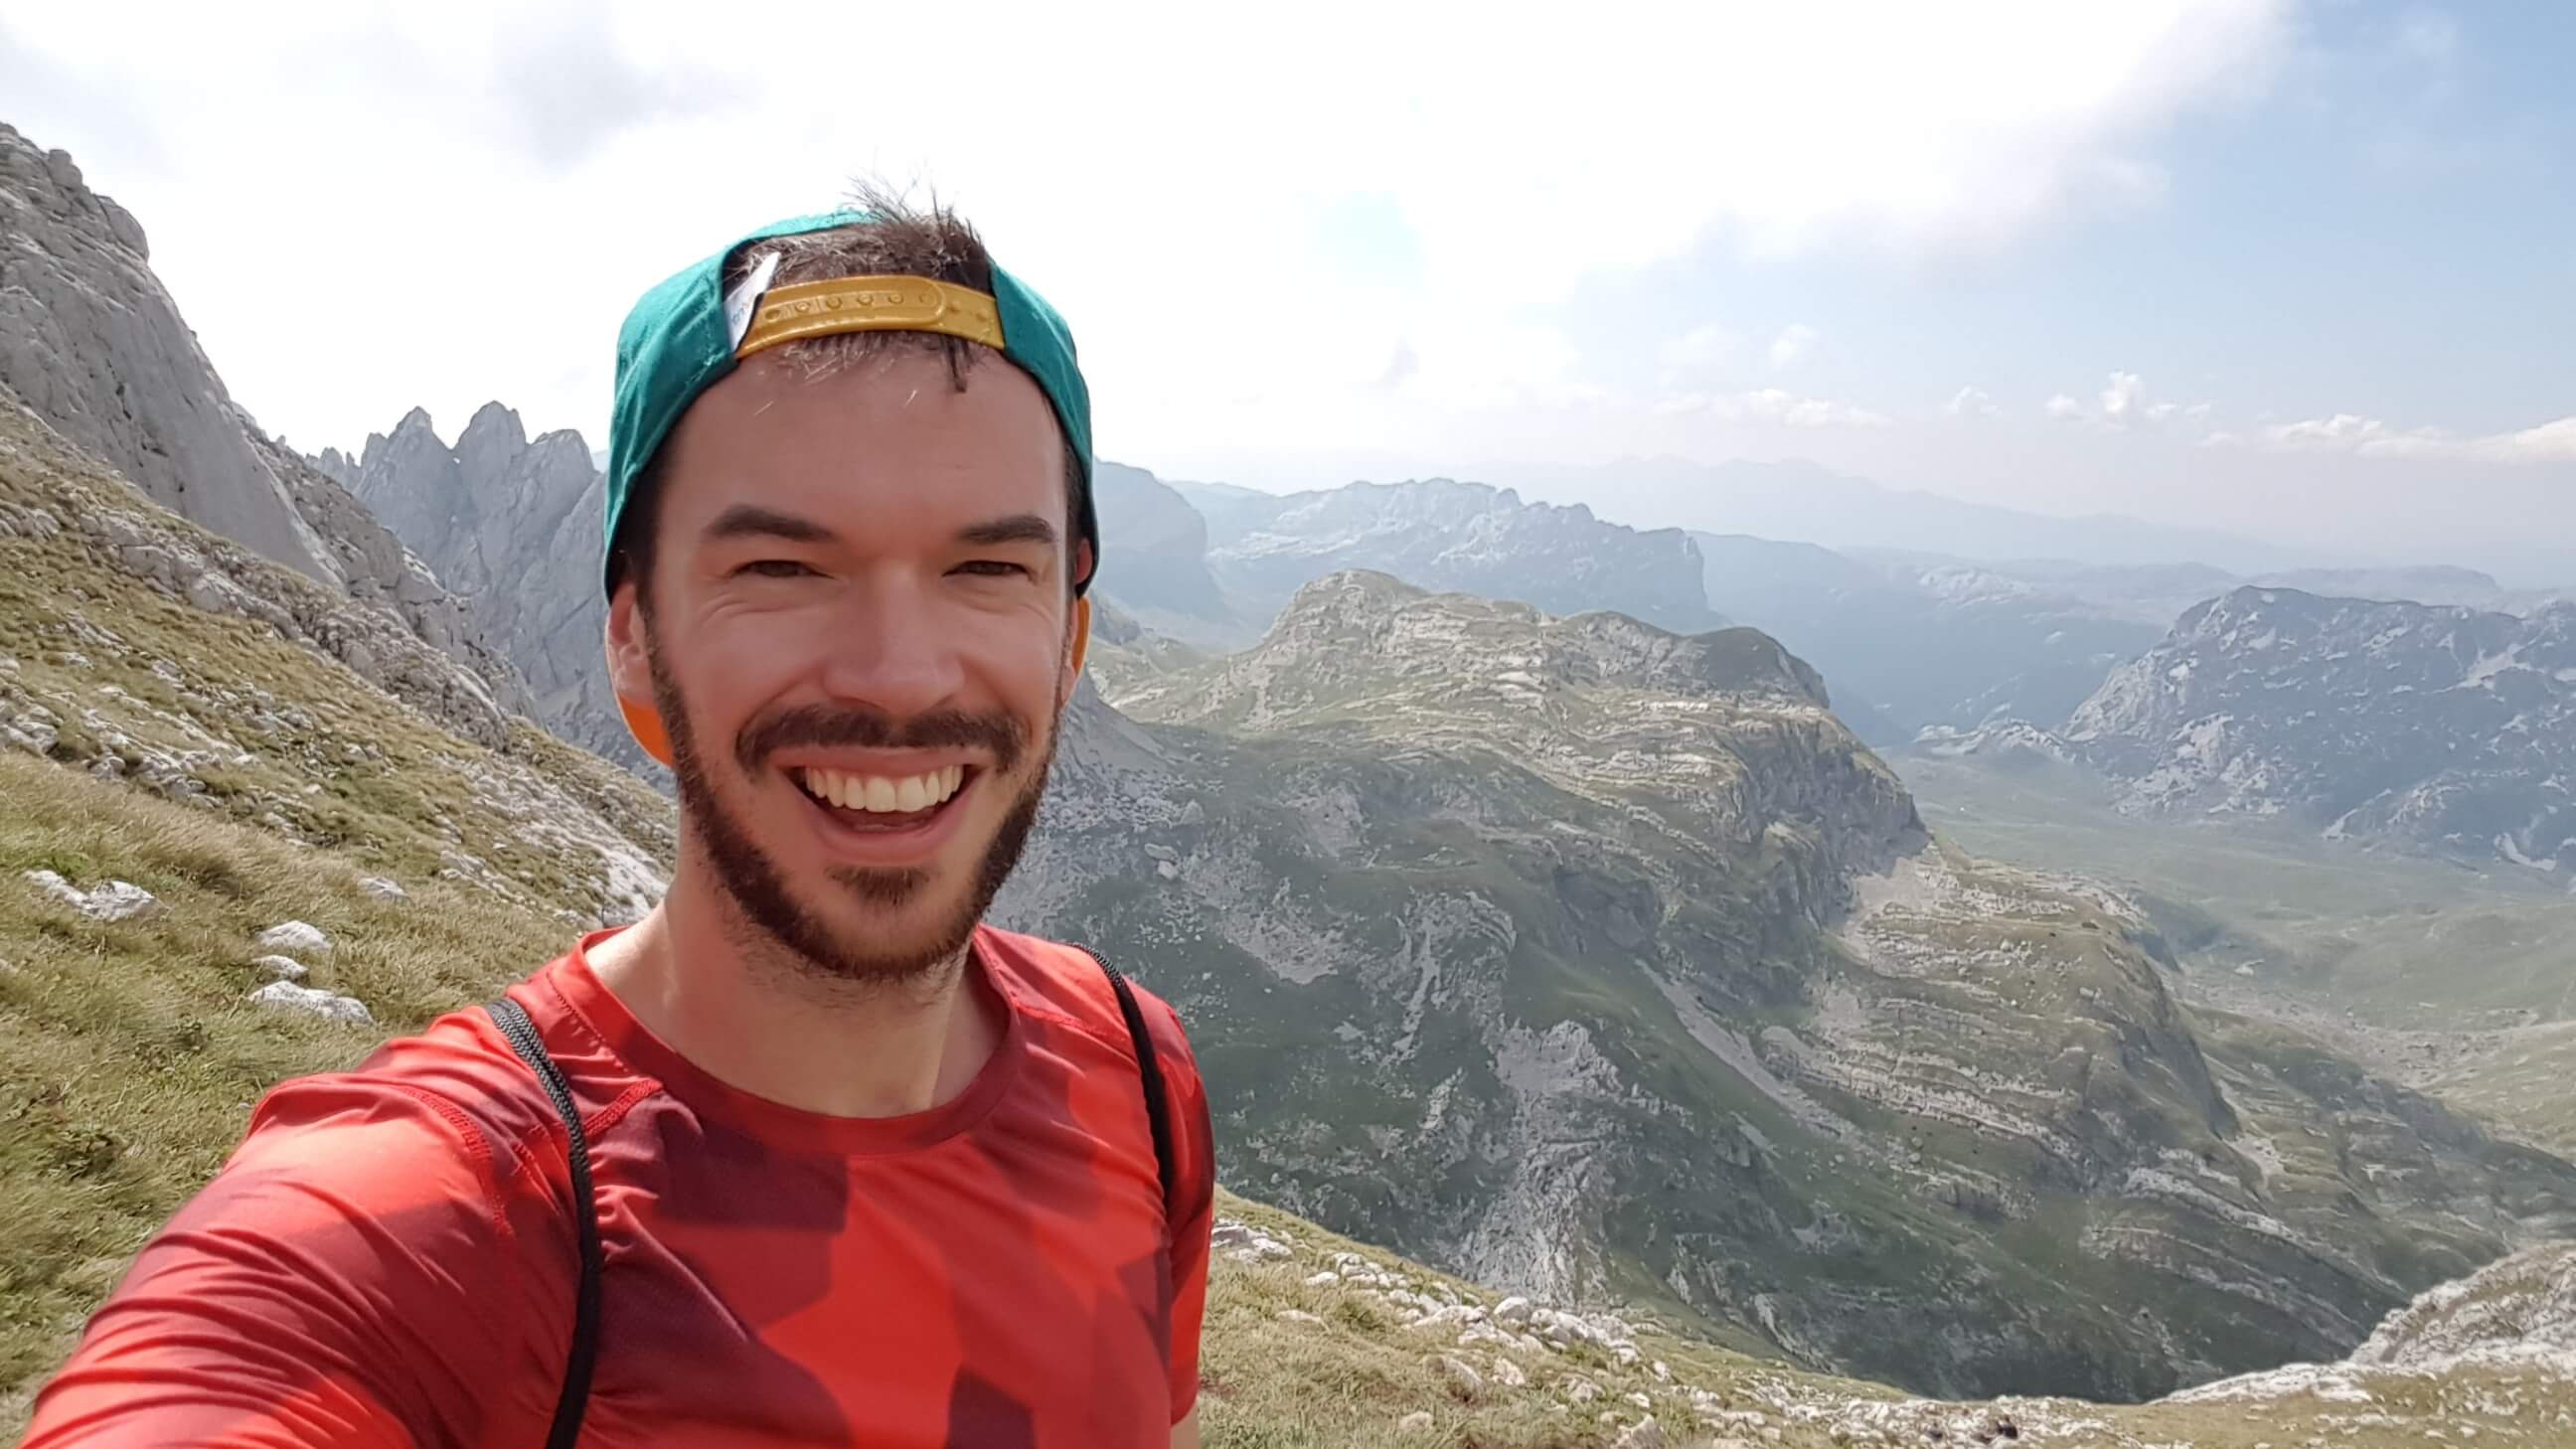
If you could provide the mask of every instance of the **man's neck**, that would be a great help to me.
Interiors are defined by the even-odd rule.
[[[788,1106],[835,1117],[891,1117],[927,1110],[961,1095],[991,1056],[1002,1036],[1004,1010],[965,951],[958,960],[916,979],[889,983],[855,983],[818,977],[802,966],[750,957],[711,909],[697,909],[676,894],[632,927],[600,943],[587,954],[594,973],[648,1030],[699,1068],[731,1086]]]

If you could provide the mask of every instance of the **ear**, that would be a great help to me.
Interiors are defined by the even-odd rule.
[[[627,728],[647,755],[669,768],[674,760],[666,729],[654,701],[651,670],[636,583],[631,578],[621,581],[611,598],[605,629],[605,654],[612,686]]]
[[[1069,665],[1064,673],[1058,705],[1059,712],[1068,705],[1079,684],[1087,654],[1092,614],[1091,600],[1085,595],[1074,600],[1069,623],[1068,649]]]

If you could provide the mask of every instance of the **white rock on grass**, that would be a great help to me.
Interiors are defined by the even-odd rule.
[[[1473,1367],[1459,1358],[1443,1354],[1435,1357],[1434,1364],[1461,1398],[1473,1400],[1482,1396],[1485,1387],[1482,1375]]]
[[[1397,1421],[1397,1429],[1402,1432],[1428,1432],[1433,1426],[1433,1416],[1427,1411],[1417,1411],[1404,1416]]]
[[[1234,1220],[1220,1220],[1211,1232],[1211,1246],[1231,1260],[1247,1263],[1294,1257],[1294,1250],[1288,1243],[1269,1233]]]
[[[1625,1430],[1613,1441],[1615,1449],[1666,1449],[1668,1438],[1652,1417],[1648,1416]]]
[[[295,919],[265,928],[255,937],[254,944],[264,950],[299,956],[331,954],[334,945],[325,933],[311,924]]]
[[[372,1025],[372,1017],[366,1006],[357,999],[301,986],[282,980],[273,982],[251,993],[248,1000],[271,1009],[299,1011],[339,1021]]]
[[[1528,1298],[1516,1295],[1504,1298],[1492,1311],[1492,1317],[1498,1321],[1510,1324],[1519,1324],[1528,1321],[1533,1305]]]
[[[1324,1320],[1316,1314],[1302,1310],[1291,1308],[1277,1310],[1274,1316],[1278,1321],[1306,1325],[1321,1325]]]
[[[359,890],[371,897],[396,900],[407,899],[408,893],[400,884],[386,877],[362,877],[358,882]]]
[[[308,973],[308,968],[302,963],[288,956],[271,954],[258,957],[249,964],[269,973],[275,979],[289,981],[301,981]]]
[[[61,875],[51,870],[39,869],[24,872],[23,879],[57,900],[78,908],[84,905],[86,898],[85,894],[69,884]]]
[[[162,903],[144,888],[122,880],[112,880],[93,890],[84,892],[71,885],[57,873],[47,869],[24,872],[24,878],[57,900],[73,907],[91,919],[103,922],[121,922],[158,910]]]
[[[1340,1282],[1340,1275],[1332,1270],[1324,1270],[1311,1275],[1304,1280],[1306,1286],[1313,1287],[1331,1286]]]
[[[1493,1357],[1492,1376],[1496,1382],[1508,1387],[1518,1388],[1526,1386],[1528,1381],[1525,1371],[1516,1363],[1507,1357],[1498,1354]]]

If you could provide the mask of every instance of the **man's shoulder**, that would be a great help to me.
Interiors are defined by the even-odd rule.
[[[261,1099],[237,1155],[350,1154],[391,1179],[428,1165],[428,1159],[459,1158],[485,1178],[487,1189],[497,1192],[522,1175],[558,1118],[544,1088],[480,1004],[447,1011],[414,1032],[385,1040],[351,1068],[287,1079],[273,1086]],[[538,996],[548,965],[512,988],[524,1002]]]
[[[977,945],[1020,1007],[1069,1020],[1090,1032],[1124,1046],[1133,1040],[1106,969],[1116,965],[1088,948],[986,925],[977,928]],[[1160,1058],[1195,1071],[1185,1031],[1176,1011],[1161,997],[1130,976],[1126,977]]]

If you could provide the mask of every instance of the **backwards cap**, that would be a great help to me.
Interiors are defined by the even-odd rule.
[[[604,588],[617,584],[618,530],[645,468],[692,401],[754,352],[799,338],[868,330],[909,330],[961,337],[994,348],[1033,378],[1047,397],[1078,463],[1081,484],[1073,528],[1091,548],[1095,576],[1100,545],[1092,492],[1093,462],[1088,394],[1068,328],[1046,300],[996,264],[990,294],[919,276],[871,276],[828,279],[770,288],[774,259],[757,266],[729,298],[723,291],[723,276],[736,255],[762,240],[870,223],[875,218],[865,211],[847,209],[786,219],[753,231],[652,288],[630,310],[619,335],[606,481]],[[1076,583],[1077,594],[1088,588],[1091,574]]]

